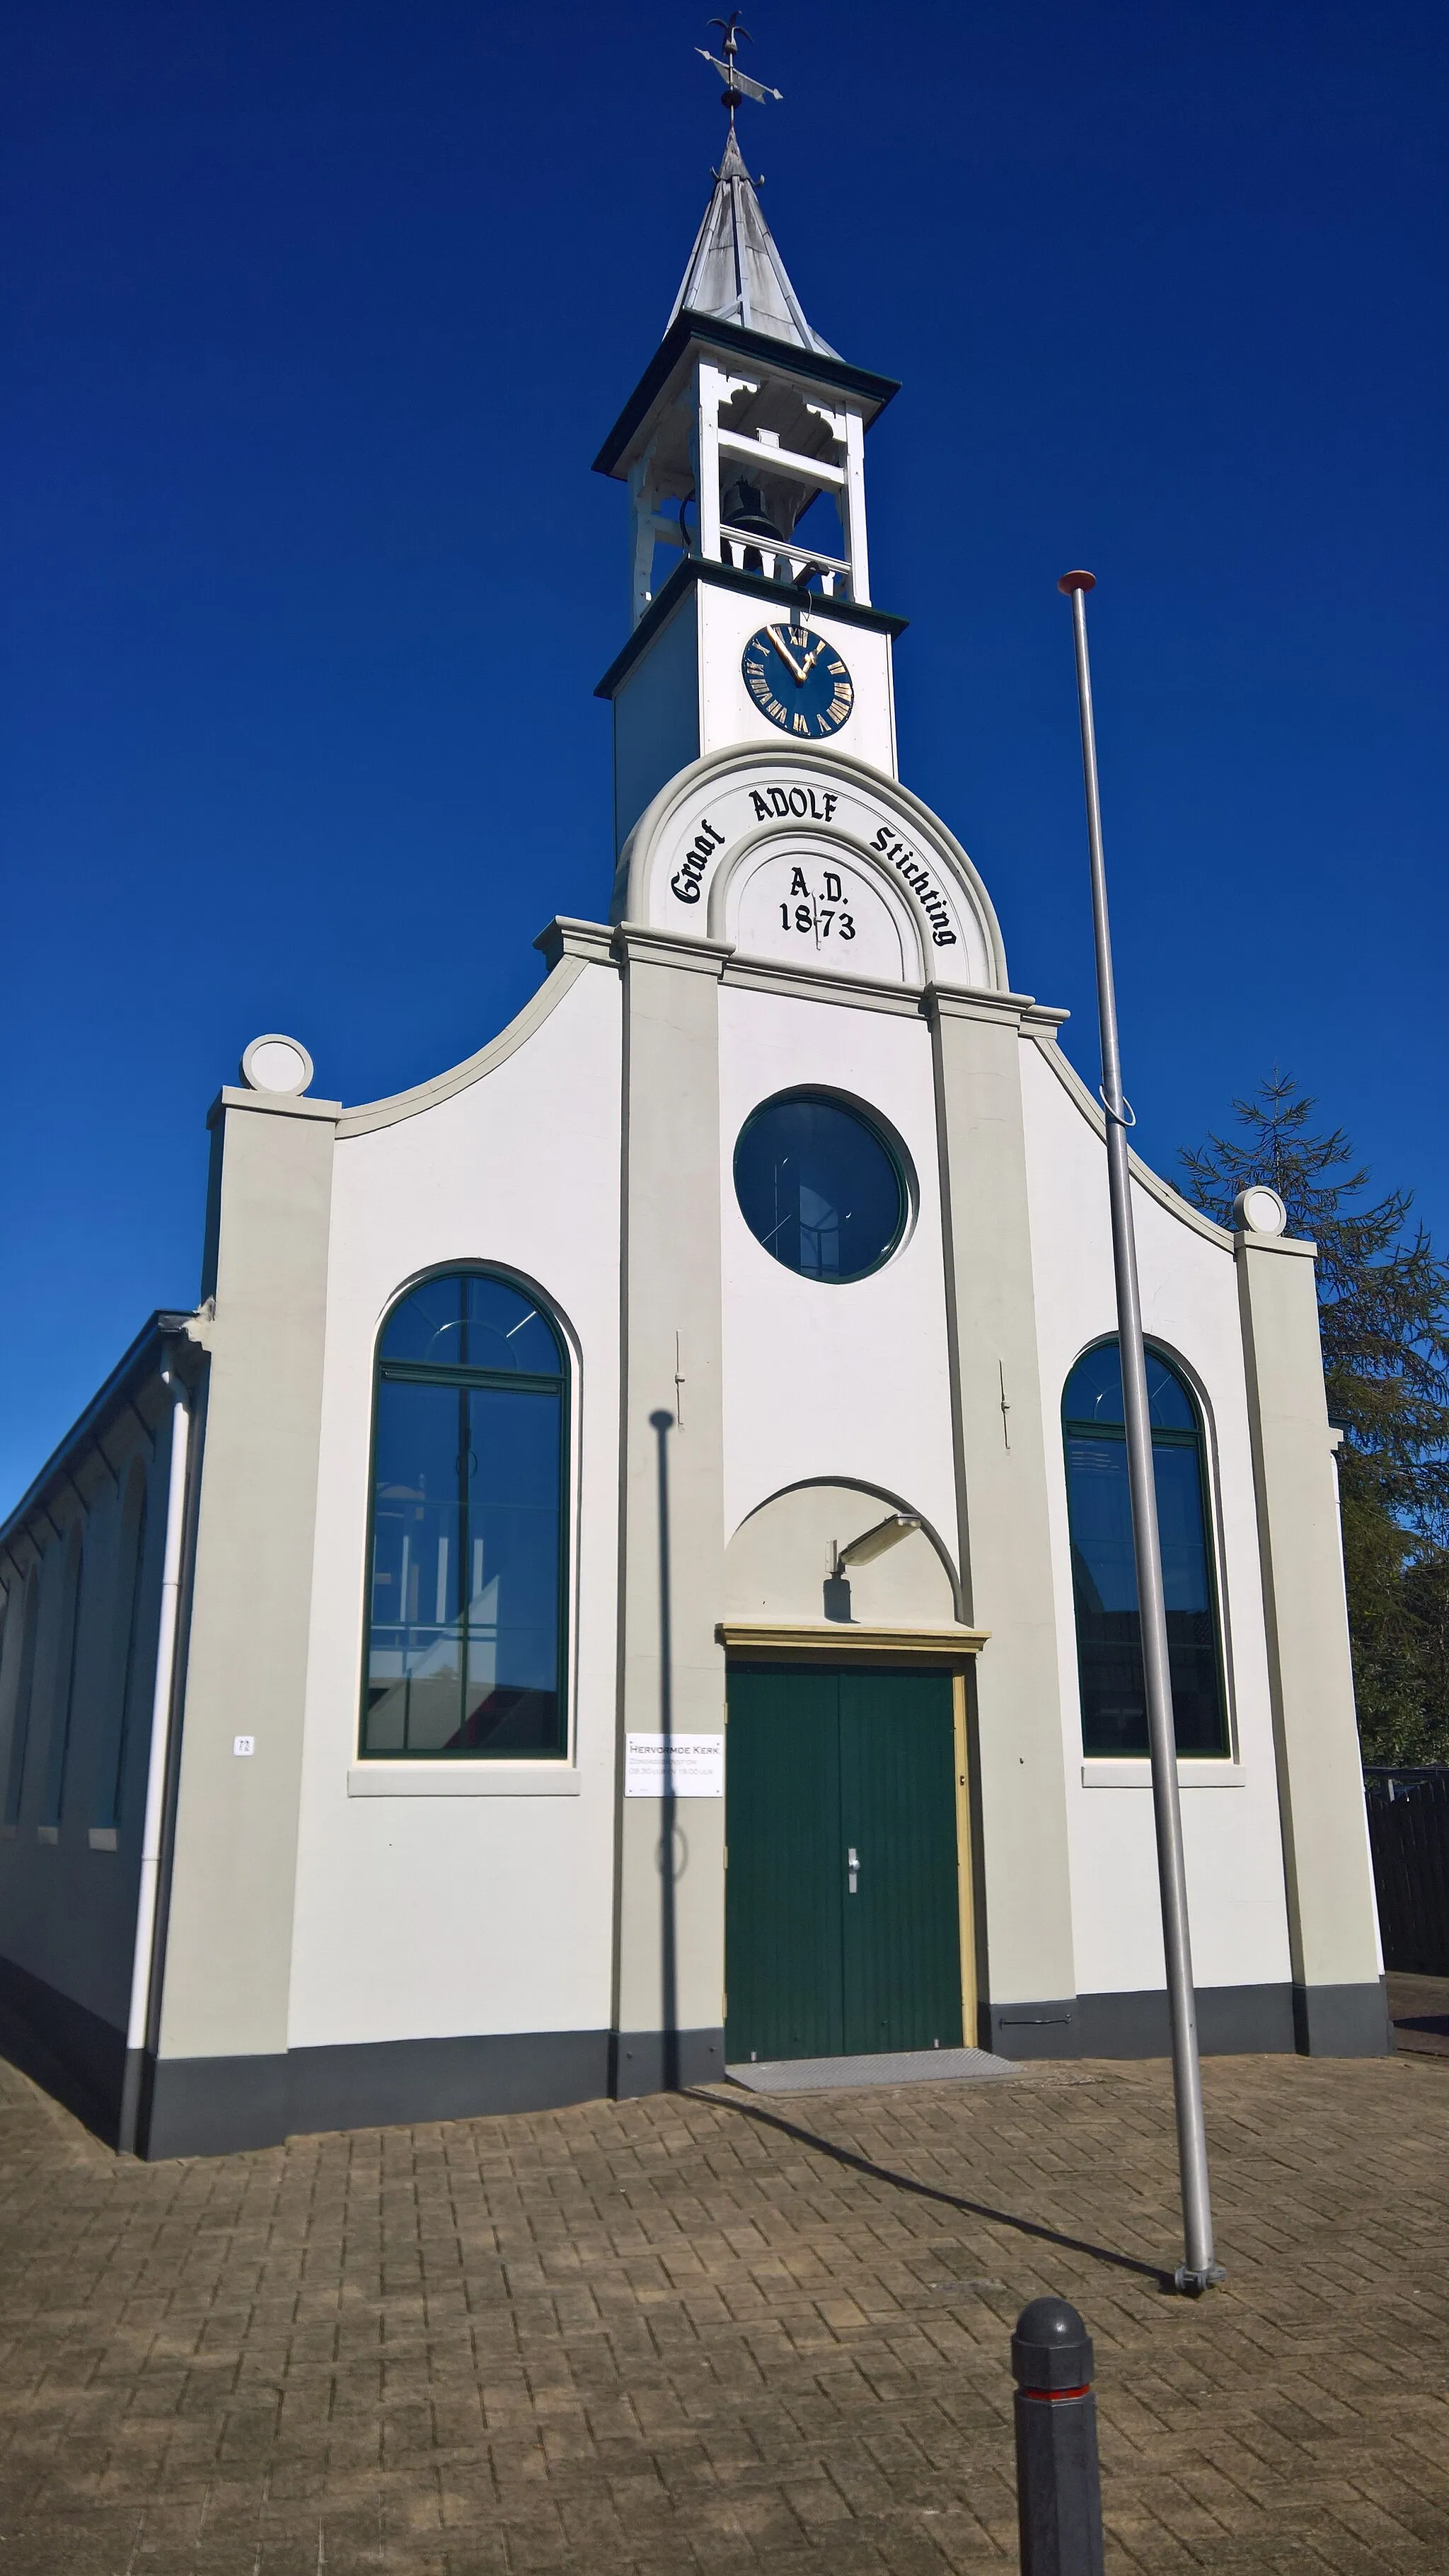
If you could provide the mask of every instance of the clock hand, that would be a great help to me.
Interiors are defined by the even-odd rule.
[[[802,678],[808,678],[810,672],[827,648],[826,639],[821,638],[807,657],[803,667]]]
[[[803,668],[795,659],[788,645],[783,639],[779,629],[771,627],[767,631],[777,651],[790,669],[797,685],[802,685],[808,675],[809,663]]]

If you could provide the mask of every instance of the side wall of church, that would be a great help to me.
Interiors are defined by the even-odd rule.
[[[5,1794],[0,1840],[0,2042],[102,2132],[114,2136],[125,2060],[165,1531],[170,1409],[154,1383],[134,1389],[137,1412],[122,1411],[99,1441],[79,1443],[58,1485],[7,1551],[0,1681],[0,1786]]]

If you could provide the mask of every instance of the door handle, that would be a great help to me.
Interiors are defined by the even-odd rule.
[[[847,1856],[848,1878],[848,1892],[852,1897],[858,1893],[858,1883],[859,1863],[857,1849],[849,1846]]]

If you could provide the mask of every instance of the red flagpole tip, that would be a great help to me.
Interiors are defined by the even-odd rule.
[[[1077,591],[1087,592],[1096,586],[1096,577],[1089,571],[1079,569],[1067,572],[1059,578],[1058,587],[1063,594],[1070,594]]]

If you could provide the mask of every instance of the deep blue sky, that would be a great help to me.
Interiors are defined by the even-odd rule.
[[[674,0],[521,12],[464,0],[8,0],[0,24],[4,950],[0,1501],[19,1490],[152,1307],[196,1296],[209,1102],[259,1029],[290,1029],[313,1049],[320,1092],[355,1102],[413,1082],[484,1043],[537,983],[532,936],[555,911],[600,917],[610,886],[608,713],[590,692],[627,630],[624,500],[588,463],[661,333],[722,140],[714,83],[692,53],[709,12]],[[753,65],[787,94],[744,120],[767,211],[812,320],[849,357],[905,380],[868,449],[875,595],[913,620],[897,658],[903,774],[960,832],[996,895],[1016,985],[1075,1011],[1066,1042],[1095,1083],[1090,944],[1068,612],[1054,581],[1069,563],[1096,569],[1093,635],[1127,1072],[1144,1150],[1165,1169],[1276,1058],[1295,1069],[1449,1244],[1443,1101],[1446,337],[1443,0],[952,0],[757,0]]]

